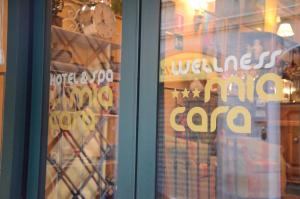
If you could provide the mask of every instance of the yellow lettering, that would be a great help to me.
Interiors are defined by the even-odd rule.
[[[57,112],[55,111],[51,112],[49,114],[49,130],[59,130],[59,127],[57,119]]]
[[[71,130],[72,124],[71,126],[72,120],[70,113],[65,111],[61,111],[63,112],[60,112],[59,117],[59,125],[61,129],[66,130]]]
[[[85,109],[87,110],[81,112],[81,116],[82,122],[86,125],[87,129],[91,131],[95,130],[96,121],[95,120],[95,116],[93,112],[89,109]]]
[[[215,79],[211,79],[207,81],[205,88],[205,102],[208,102],[210,100],[211,92],[213,85],[218,84],[221,89],[221,98],[223,101],[227,101],[227,89],[225,84],[225,80],[223,80],[220,78],[213,78]]]
[[[247,134],[251,132],[251,116],[249,111],[244,107],[240,106],[235,106],[237,107],[234,107],[228,112],[227,117],[227,124],[228,126],[233,132],[238,133],[242,133]],[[243,117],[244,125],[240,126],[237,126],[234,121],[238,116],[240,113]]]
[[[207,132],[208,130],[208,117],[204,109],[200,107],[194,107],[196,108],[192,108],[188,113],[187,118],[187,123],[190,129],[195,132]],[[193,121],[193,116],[197,114],[199,114],[201,117],[201,125],[196,125]]]
[[[230,77],[229,79],[225,80],[226,82],[225,86],[226,88],[226,99],[225,101],[223,100],[225,103],[227,100],[227,89],[230,84],[235,84],[238,88],[238,96],[241,102],[245,101],[245,95],[246,95],[244,82],[243,82],[241,78],[237,77]]]
[[[205,102],[208,102],[210,99],[211,92],[213,85],[217,84],[220,87],[221,91],[221,97],[222,101],[227,102],[227,96],[228,92],[227,90],[229,85],[232,84],[233,84],[237,85],[238,89],[238,96],[240,100],[241,101],[245,101],[245,96],[246,94],[245,89],[245,85],[241,78],[235,77],[231,77],[228,79],[224,80],[220,78],[216,78],[208,80],[206,85],[205,88]]]
[[[251,102],[255,101],[254,100],[254,81],[255,81],[253,77],[249,75],[248,74],[246,79],[247,93],[247,99]]]
[[[223,106],[225,107],[218,107],[212,112],[211,117],[211,132],[214,132],[216,130],[217,118],[219,114],[226,113],[229,109],[229,107],[227,106]]]
[[[185,111],[185,107],[179,107],[175,108],[171,113],[170,118],[170,124],[172,128],[176,131],[180,132],[184,132],[185,130],[184,126],[180,125],[176,123],[176,116],[181,113],[184,113]]]
[[[265,74],[261,77],[259,79],[256,86],[257,93],[259,97],[262,101],[281,101],[283,98],[283,88],[284,86],[281,77],[276,74],[272,73],[267,73],[269,74]],[[274,82],[275,90],[274,88],[274,93],[270,94],[265,92],[264,87],[265,83],[267,82],[270,81]]]
[[[112,90],[109,86],[105,86],[100,89],[99,88],[98,96],[98,100],[101,105],[102,106],[106,109],[108,109],[108,108],[113,106],[113,95]]]

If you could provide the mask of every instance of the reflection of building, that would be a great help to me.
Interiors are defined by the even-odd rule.
[[[241,33],[246,32],[268,32],[276,34],[281,23],[289,23],[293,28],[296,44],[299,39],[296,28],[298,22],[295,16],[299,15],[300,11],[299,5],[293,3],[293,1],[280,1],[276,3],[277,1],[236,1],[224,1],[220,0],[214,1],[208,1],[207,9],[203,11],[196,10],[187,3],[177,0],[179,1],[164,1],[162,5],[163,10],[162,19],[162,30],[161,34],[162,40],[166,40],[166,46],[169,41],[171,43],[169,48],[167,45],[168,53],[172,53],[172,42],[176,34],[184,35],[185,51],[189,51],[189,47],[194,50],[201,48],[196,48],[197,45],[207,46],[205,48],[211,49],[214,54],[221,53],[220,55],[226,56],[230,51],[227,49],[233,50],[239,48],[238,38]],[[198,26],[198,30],[194,28]],[[218,50],[215,53],[213,50]],[[272,12],[275,8],[277,10]]]
[[[300,189],[298,175],[299,164],[296,157],[299,152],[295,145],[298,141],[298,126],[295,118],[300,116],[295,106],[298,90],[298,70],[297,47],[300,41],[300,32],[295,28],[300,25],[297,18],[300,14],[300,7],[295,1],[275,0],[257,1],[253,0],[249,1],[220,0],[210,1],[193,1],[169,0],[162,3],[161,43],[160,54],[161,60],[160,81],[164,88],[163,97],[165,118],[160,119],[165,121],[164,131],[159,131],[160,141],[164,140],[166,151],[159,155],[161,161],[167,165],[171,162],[176,165],[171,169],[159,167],[159,173],[165,173],[167,177],[159,179],[159,192],[167,192],[167,195],[177,198],[199,198],[199,190],[211,190],[211,186],[216,188],[216,197],[240,198],[273,198],[288,195],[291,188],[296,184],[296,189]],[[242,135],[243,129],[234,132],[229,125],[228,115],[231,107],[241,106],[251,114],[251,131],[249,135]],[[274,84],[273,79],[269,79],[262,89],[268,94],[282,92],[285,98],[272,101],[262,100],[258,92],[258,88],[247,83],[250,75],[255,86],[262,76],[275,73],[279,79],[281,86],[277,88]],[[176,107],[185,107],[185,112],[177,113],[177,124],[185,126],[185,132],[173,128],[174,124],[170,127],[168,123],[168,117]],[[217,117],[218,124],[215,132],[198,132],[194,126],[202,126],[207,113],[209,126],[213,125],[212,121]],[[205,96],[208,89],[205,89],[210,80],[219,78],[221,83],[209,91],[215,100],[204,102]],[[254,95],[253,99],[241,100],[241,82],[245,82],[246,87],[242,87],[249,98],[248,90],[253,89]],[[245,119],[240,112],[232,123],[242,126],[246,124]],[[227,101],[223,99],[224,84],[227,86],[227,81],[231,82],[228,86]],[[214,110],[223,106],[228,108],[224,108],[219,116],[215,116]],[[214,197],[210,192],[200,191],[202,197]],[[171,104],[174,93],[179,91],[183,93]],[[203,178],[203,165],[206,165],[209,175]],[[182,48],[177,48],[177,42],[178,34],[181,38]],[[208,150],[203,150],[202,144],[208,140]],[[190,112],[199,110],[193,117],[189,117]],[[192,92],[201,91],[198,99]],[[179,181],[183,172],[187,177]],[[189,96],[183,94],[188,88]],[[199,167],[192,165],[194,160]],[[170,180],[175,184],[167,184]],[[206,114],[202,113],[201,109],[205,110]],[[210,159],[217,158],[217,162]],[[187,184],[195,188],[189,188]],[[237,78],[235,82],[231,80]]]

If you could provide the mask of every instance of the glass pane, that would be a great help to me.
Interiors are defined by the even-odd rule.
[[[118,115],[121,50],[122,20],[122,0],[102,1],[87,0],[83,1],[64,0],[52,0],[52,28],[51,53],[52,59],[51,63],[49,120],[47,166],[45,198],[108,198],[114,198],[116,189],[116,152],[118,137]]]
[[[295,0],[161,0],[160,64],[158,118],[157,165],[156,198],[182,199],[227,198],[300,198],[300,44],[300,2]]]

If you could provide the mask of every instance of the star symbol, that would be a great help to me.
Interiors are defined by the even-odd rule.
[[[183,98],[188,98],[189,96],[189,91],[185,88],[183,92],[182,91]]]
[[[200,94],[199,96],[200,92],[196,87],[192,92],[193,92],[193,98],[200,97]]]
[[[173,98],[178,98],[179,93],[175,88],[174,91],[172,93]]]

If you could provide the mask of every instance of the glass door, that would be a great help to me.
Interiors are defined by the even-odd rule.
[[[157,115],[156,162],[155,199],[239,198],[300,198],[300,104],[300,33],[299,29],[300,3],[295,0],[239,0],[161,0],[161,14],[158,90]]]
[[[51,50],[49,108],[49,117],[48,140],[46,175],[45,198],[111,198],[115,198],[117,176],[116,172],[117,162],[119,111],[119,100],[121,60],[122,26],[122,0],[116,0],[97,1],[91,0],[81,1],[65,0],[54,0],[52,4]]]

